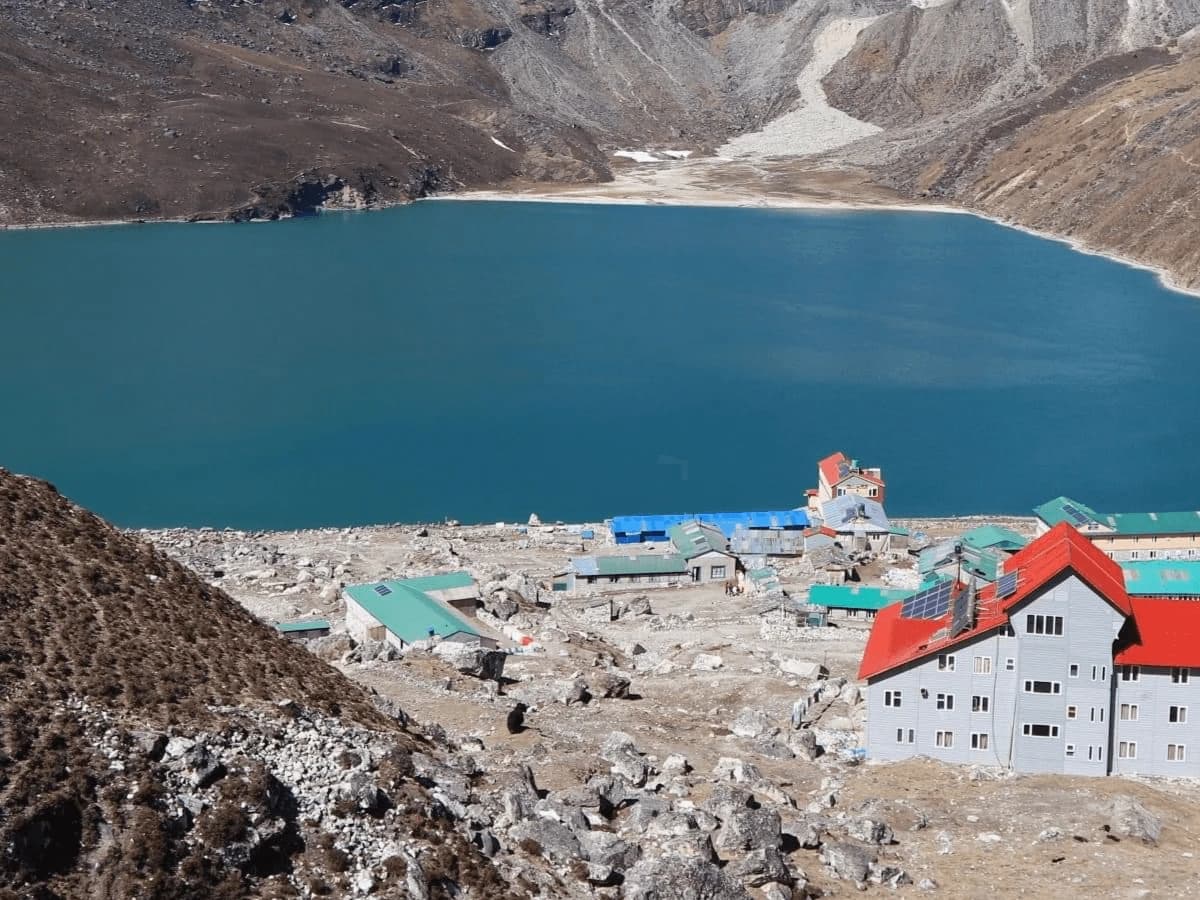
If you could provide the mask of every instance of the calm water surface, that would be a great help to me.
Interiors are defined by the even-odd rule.
[[[1101,509],[1200,508],[1200,301],[1163,290],[1151,275],[967,216],[889,212],[848,213],[548,204],[455,202],[263,225],[119,227],[0,233],[0,465],[50,479],[65,493],[123,525],[201,524],[275,528],[418,520],[585,519],[620,513],[797,505],[815,479],[815,459],[837,448],[887,469],[893,514],[1019,513],[1057,493],[1070,493]]]

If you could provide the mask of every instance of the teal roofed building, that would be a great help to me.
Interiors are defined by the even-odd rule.
[[[914,594],[914,590],[902,589],[894,589],[875,586],[841,584],[843,585],[815,585],[810,589],[808,603],[813,606],[823,607],[831,617],[857,618],[862,617],[873,619],[879,610],[894,603],[901,602]]]
[[[664,587],[692,581],[687,561],[680,553],[647,553],[605,556],[584,556],[571,559],[566,570],[555,575],[551,584],[555,592],[568,592],[580,589],[605,590],[621,590],[632,586],[653,587]]]
[[[1127,593],[1132,596],[1168,598],[1200,598],[1200,560],[1187,561],[1171,560],[1150,560],[1146,561],[1125,561],[1120,564],[1124,575]]]
[[[921,551],[918,557],[918,570],[923,578],[949,577],[964,583],[972,579],[989,583],[996,581],[1003,572],[1004,564],[1008,557],[1026,546],[1027,540],[1015,531],[1001,526],[985,525],[971,529],[956,539],[943,540]]]
[[[446,575],[400,580],[390,580],[349,586],[342,592],[347,608],[346,618],[348,632],[358,640],[386,641],[401,649],[419,641],[431,639],[449,640],[495,647],[497,642],[482,633],[478,624],[463,608],[468,604],[472,610],[479,591],[468,573],[451,573]]]
[[[1150,512],[1100,513],[1070,498],[1060,497],[1034,508],[1039,535],[1061,522],[1067,522],[1091,540],[1098,548],[1117,561],[1185,560],[1200,560],[1200,510]]]
[[[275,628],[279,633],[290,639],[297,640],[305,640],[330,634],[332,626],[328,620],[321,618],[309,618],[301,620],[276,623]]]
[[[680,555],[686,560],[691,580],[702,583],[729,580],[737,575],[738,557],[729,550],[729,541],[719,529],[696,520],[671,527],[668,532],[671,542]]]

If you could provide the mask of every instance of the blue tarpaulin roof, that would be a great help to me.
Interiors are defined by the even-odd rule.
[[[630,535],[661,534],[665,540],[666,533],[670,528],[688,521],[696,520],[719,528],[727,538],[731,538],[738,527],[790,529],[805,528],[810,524],[806,510],[802,509],[722,513],[694,513],[638,516],[634,515],[612,517],[611,526],[614,535]]]

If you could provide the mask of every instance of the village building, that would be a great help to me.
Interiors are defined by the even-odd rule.
[[[881,468],[864,468],[856,461],[847,457],[839,450],[818,462],[818,486],[806,492],[809,509],[815,511],[827,502],[846,495],[853,495],[877,501],[882,504],[886,501],[886,486]]]
[[[1200,776],[1200,601],[1130,595],[1122,568],[1068,523],[1059,523],[1007,560],[1003,577],[975,593],[963,585],[937,585],[878,612],[858,673],[868,684],[867,753],[873,759],[894,760],[922,755],[949,762],[1007,766],[1019,772]]]
[[[873,552],[888,552],[893,549],[893,527],[879,501],[864,498],[856,494],[846,494],[821,504],[820,511],[821,525],[834,533],[834,540],[844,551]],[[902,537],[896,536],[896,549],[907,548],[907,533]]]
[[[280,622],[275,625],[276,630],[286,638],[294,640],[306,640],[325,636],[331,633],[331,624],[328,620],[321,618],[311,618],[289,622]]]
[[[423,592],[433,599],[446,604],[469,616],[474,616],[481,603],[481,597],[479,588],[473,577],[465,571],[404,579],[403,584]]]
[[[565,570],[554,575],[552,581],[552,590],[556,592],[571,592],[581,589],[606,590],[619,590],[633,587],[650,588],[675,586],[692,580],[687,561],[679,553],[649,553],[632,555],[586,556],[571,558]]]
[[[1200,561],[1151,560],[1147,561],[1125,561],[1120,563],[1125,578],[1126,590],[1133,596],[1165,597],[1180,599],[1200,599]]]
[[[402,580],[393,580],[347,586],[342,595],[346,605],[346,622],[349,633],[358,640],[384,641],[400,649],[423,640],[445,640],[496,647],[497,641],[483,634],[478,625],[461,608],[466,604],[465,591],[461,584],[464,573],[456,573],[454,577],[440,576]],[[439,595],[451,599],[439,599]]]
[[[1061,523],[1066,523],[1088,537],[1097,547],[1115,560],[1200,559],[1200,510],[1168,512],[1118,513],[1099,513],[1084,504],[1067,497],[1058,497],[1035,508],[1038,534],[1043,533]]]
[[[693,582],[721,582],[736,578],[738,571],[738,557],[728,550],[728,541],[723,533],[714,527],[695,520],[672,527],[669,532],[670,540],[680,556],[684,559]]]
[[[830,619],[845,618],[855,618],[874,619],[880,610],[890,605],[901,602],[914,594],[913,590],[854,584],[831,585],[815,584],[809,589],[808,604],[827,614]]]
[[[940,541],[922,550],[918,557],[918,571],[923,579],[944,576],[964,583],[973,578],[978,581],[993,582],[1003,573],[1006,559],[1027,545],[1027,540],[1015,531],[999,526],[985,525],[971,529],[956,539]]]
[[[729,539],[740,529],[752,534],[767,535],[782,532],[798,532],[810,526],[809,513],[804,509],[719,513],[699,513],[613,517],[608,522],[615,543],[620,544],[668,542],[670,528],[692,521],[698,521],[719,530]]]

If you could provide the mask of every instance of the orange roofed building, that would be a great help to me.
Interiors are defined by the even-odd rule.
[[[822,504],[848,494],[852,494],[871,499],[881,504],[885,503],[886,486],[881,468],[862,467],[839,450],[818,462],[818,487],[807,491],[809,509],[818,510]]]
[[[879,611],[858,672],[868,683],[867,752],[874,759],[893,760],[922,755],[950,762],[1005,766],[1017,771],[1090,775],[1122,774],[1200,776],[1200,600],[1129,596],[1120,566],[1067,523],[1059,524],[1005,561],[1001,578],[976,592],[964,584],[936,586]]]

